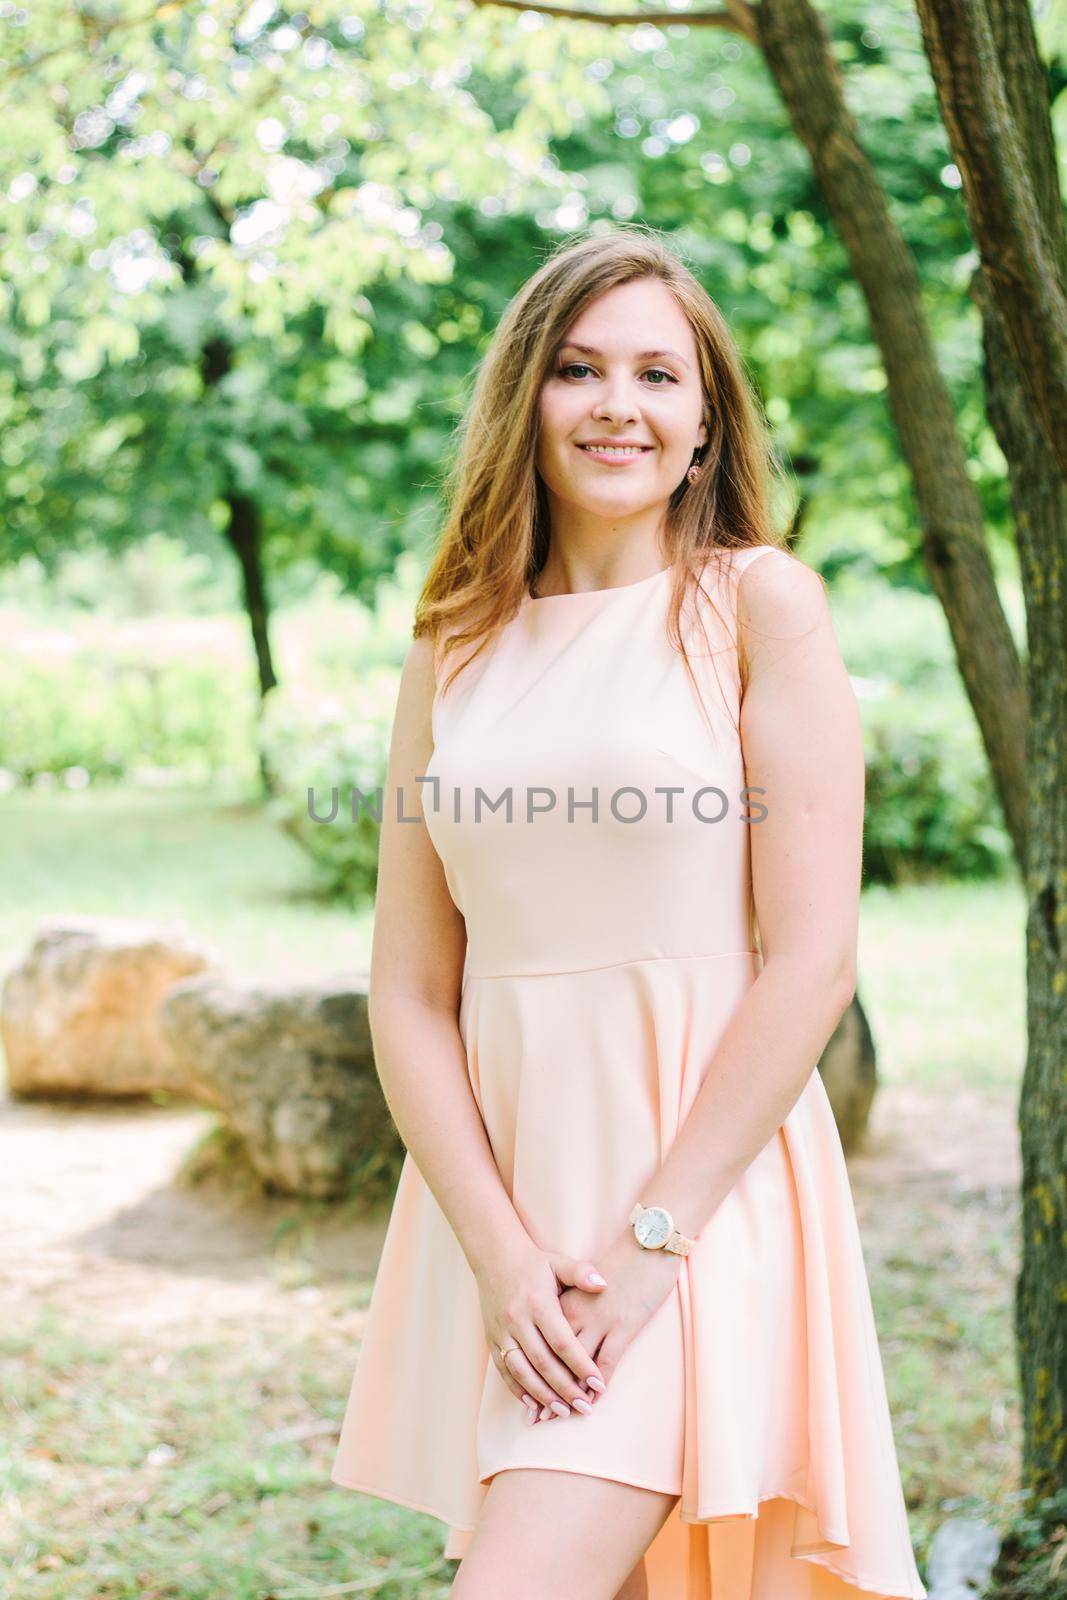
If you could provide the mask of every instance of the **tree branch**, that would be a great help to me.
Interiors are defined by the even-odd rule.
[[[711,11],[677,12],[651,11],[613,12],[590,10],[577,7],[546,3],[541,0],[470,0],[475,7],[493,6],[524,12],[531,11],[557,19],[588,21],[606,26],[635,26],[648,23],[663,26],[679,24],[704,28],[719,28],[738,33],[754,43],[758,35],[750,0],[726,0],[723,8]]]

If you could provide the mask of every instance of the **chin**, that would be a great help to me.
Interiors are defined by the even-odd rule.
[[[651,506],[657,505],[670,494],[666,489],[661,493],[657,487],[642,486],[641,492],[637,493],[634,489],[620,484],[615,493],[607,492],[591,495],[587,493],[579,498],[591,510],[601,510],[615,514],[621,513],[636,514]]]
[[[639,514],[650,506],[658,503],[657,497],[644,495],[640,497],[617,495],[591,496],[587,494],[568,496],[569,502],[586,513],[608,517],[631,516]]]

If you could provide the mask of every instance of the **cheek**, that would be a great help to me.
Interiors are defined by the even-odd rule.
[[[542,448],[552,444],[559,428],[558,415],[558,408],[553,402],[551,396],[543,394],[540,402],[539,413],[539,436]]]
[[[543,391],[541,403],[542,416],[559,426],[578,411],[579,406],[573,391],[559,384],[551,384]]]
[[[670,402],[665,402],[657,407],[648,406],[647,415],[648,424],[659,440],[662,453],[690,453],[699,421],[699,411],[691,418],[688,407],[675,395]]]
[[[566,393],[545,394],[542,398],[540,408],[539,454],[565,459],[571,446],[572,439],[580,425],[581,415],[580,409]]]

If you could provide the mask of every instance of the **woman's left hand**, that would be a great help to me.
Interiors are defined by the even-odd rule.
[[[608,1384],[623,1352],[667,1298],[677,1281],[683,1256],[662,1249],[644,1250],[638,1243],[629,1227],[595,1263],[609,1286],[594,1293],[568,1286],[558,1297],[565,1316]],[[542,1406],[537,1421],[550,1420],[559,1414]],[[600,1395],[594,1394],[591,1399],[594,1406]]]

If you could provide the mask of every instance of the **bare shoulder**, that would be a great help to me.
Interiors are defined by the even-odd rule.
[[[423,692],[428,688],[432,697],[435,681],[436,659],[435,645],[431,635],[427,633],[413,639],[410,644],[402,668],[402,677]]]
[[[434,697],[436,664],[434,642],[428,633],[412,639],[403,662],[400,677],[396,715],[397,724],[404,734],[426,735],[430,727],[432,702]]]
[[[737,610],[740,650],[748,677],[788,660],[793,661],[806,649],[837,651],[824,579],[791,552],[777,548],[748,561],[740,575],[737,590]]]
[[[743,568],[738,581],[738,602],[742,620],[809,623],[828,615],[825,583],[821,576],[791,552],[780,548],[768,548],[767,553],[749,560]]]

